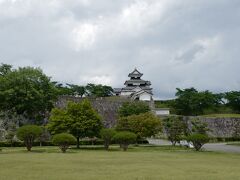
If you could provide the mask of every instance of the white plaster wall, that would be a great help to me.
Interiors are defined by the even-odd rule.
[[[127,96],[131,95],[132,92],[121,92],[121,96]]]
[[[140,95],[139,100],[146,101],[150,101],[151,99],[151,95],[147,93],[144,93]]]
[[[169,115],[170,114],[170,110],[168,109],[158,109],[155,111],[156,115]]]

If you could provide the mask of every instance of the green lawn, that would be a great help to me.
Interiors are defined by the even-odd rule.
[[[191,150],[187,150],[179,148],[165,147],[133,147],[127,152],[119,151],[118,146],[108,152],[98,147],[79,150],[72,149],[68,153],[64,154],[60,153],[56,147],[46,147],[44,148],[33,148],[34,151],[29,153],[22,148],[3,148],[2,152],[0,152],[0,160],[1,164],[0,169],[0,180],[75,180],[79,179],[104,180],[126,180],[160,180],[164,179],[175,180],[201,180],[199,179],[208,180],[214,179],[219,180],[224,180],[228,179],[235,180],[240,180],[240,173],[239,169],[240,165],[240,154],[230,154],[210,152],[196,152]]]
[[[229,145],[240,146],[240,142],[231,142],[227,143],[227,145]]]
[[[203,117],[218,118],[240,118],[240,114],[211,114],[207,115],[203,115]]]

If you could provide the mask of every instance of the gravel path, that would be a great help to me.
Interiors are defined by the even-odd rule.
[[[232,153],[240,153],[240,146],[226,145],[226,143],[207,143],[209,144],[205,144],[203,147],[204,150],[211,151],[225,152]],[[170,142],[166,140],[156,139],[148,139],[149,143],[149,144],[158,145],[171,145],[171,143]]]

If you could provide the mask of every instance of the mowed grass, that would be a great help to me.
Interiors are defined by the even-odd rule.
[[[118,147],[114,147],[108,152],[99,147],[86,147],[80,150],[73,149],[69,150],[67,154],[60,153],[57,147],[53,147],[33,148],[33,152],[27,153],[24,148],[3,148],[2,152],[0,152],[0,180],[79,180],[106,180],[110,179],[117,180],[172,180],[193,180],[209,180],[213,179],[220,180],[224,180],[228,179],[235,180],[240,180],[240,154],[232,154],[209,152],[196,152],[192,150],[187,150],[182,148],[162,147],[132,147],[126,152],[120,151]]]
[[[207,115],[203,115],[203,117],[216,118],[240,118],[240,114],[211,114]]]

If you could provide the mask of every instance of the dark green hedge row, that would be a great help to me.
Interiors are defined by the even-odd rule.
[[[104,144],[103,140],[99,139],[95,140],[92,140],[94,141],[88,140],[80,140],[80,146],[83,145],[102,145]],[[23,142],[13,142],[12,144],[9,142],[0,142],[0,147],[23,147],[25,146]],[[55,145],[51,142],[42,142],[41,145],[44,146],[53,146]],[[140,140],[139,139],[138,144],[148,144],[148,141],[146,140]],[[34,145],[32,146],[40,146],[40,142],[34,142]],[[113,144],[115,144],[114,141]]]
[[[240,141],[240,137],[224,137],[226,138],[221,137],[217,137],[215,138],[210,138],[210,141],[213,142],[229,142],[236,141]]]
[[[14,143],[6,142],[0,142],[0,147],[24,147],[25,146],[23,142],[12,142]],[[51,143],[53,142],[42,142],[41,145],[44,146],[55,146]],[[34,142],[33,146],[40,146],[40,142]]]

